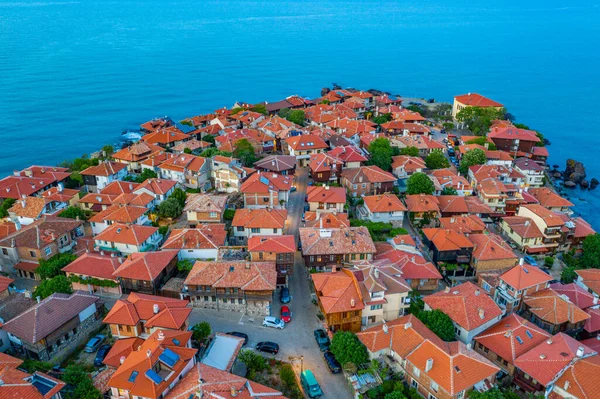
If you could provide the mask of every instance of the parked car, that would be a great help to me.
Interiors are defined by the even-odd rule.
[[[280,315],[281,321],[282,319],[285,323],[289,323],[291,321],[292,315],[291,311],[290,311],[289,307],[284,305],[284,306],[281,307]]]
[[[282,287],[280,293],[280,301],[282,304],[286,304],[290,302],[291,300],[289,289],[288,287]]]
[[[323,395],[323,393],[315,377],[311,370],[304,370],[301,374],[300,379],[305,391],[310,398],[315,398],[319,397]]]
[[[324,329],[318,329],[314,331],[314,336],[317,343],[321,351],[326,351],[329,349],[330,345],[330,341],[328,336]]]
[[[328,351],[327,351],[323,354],[327,365],[331,373],[336,374],[341,372],[341,366],[339,362],[335,359],[335,357],[332,352]]]
[[[532,256],[526,255],[524,257],[524,261],[529,264],[533,266],[538,266],[538,265],[536,261]]]
[[[290,190],[290,192],[295,192],[297,190],[296,186],[292,186]]]
[[[233,332],[227,332],[226,334],[241,338],[245,339],[244,340],[243,346],[245,346],[248,342],[248,335],[244,333],[235,331],[231,331]]]
[[[89,340],[87,344],[85,346],[84,351],[88,353],[92,353],[96,351],[101,345],[105,338],[105,336],[103,335],[96,335],[96,336]]]
[[[301,221],[304,222],[306,221],[305,214],[305,212],[302,213],[302,217]]]
[[[268,341],[263,341],[265,342],[259,342],[255,347],[257,351],[259,351],[276,355],[279,351],[279,345],[276,343]]]
[[[285,323],[279,318],[271,316],[266,316],[263,321],[263,326],[267,327],[271,327],[275,328],[282,329],[285,327]]]
[[[308,212],[310,210],[310,206],[309,205],[305,205],[304,208],[304,212]]]
[[[94,366],[99,367],[103,366],[103,361],[106,356],[110,350],[112,346],[108,344],[104,344],[99,348],[95,358],[94,361]]]

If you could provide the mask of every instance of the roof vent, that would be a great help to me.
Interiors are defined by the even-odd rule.
[[[425,372],[429,372],[432,368],[433,366],[433,362],[434,362],[432,358],[429,358],[426,362]]]
[[[355,305],[355,300],[353,297],[350,302],[351,307],[353,307],[354,309]]]
[[[153,304],[153,312],[154,314],[158,314],[160,310],[160,308],[158,304]]]
[[[388,326],[386,325],[388,324],[383,324],[382,328],[384,333],[387,334],[389,330]]]
[[[119,360],[121,365],[122,364],[123,364],[126,359],[126,358],[125,356],[121,356]]]
[[[474,293],[476,295],[474,296],[479,296],[480,294],[480,290],[478,289],[476,289]]]
[[[553,342],[552,338],[547,338],[549,339],[545,342],[549,345],[553,343]]]
[[[152,354],[152,352],[149,348],[146,353],[147,357],[150,358],[151,358]]]
[[[583,346],[579,346],[576,353],[576,356],[581,357],[583,357],[584,353],[584,351],[585,351]]]
[[[483,309],[479,309],[479,317],[482,319],[484,319],[485,315],[485,310]]]
[[[546,358],[546,355],[544,354],[540,354],[539,358],[543,360],[544,359]]]
[[[412,327],[412,323],[411,322],[407,322],[404,326],[404,329],[407,330]]]

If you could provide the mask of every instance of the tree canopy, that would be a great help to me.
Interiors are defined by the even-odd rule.
[[[449,186],[447,186],[442,189],[441,195],[458,195],[458,194],[457,190],[453,187]]]
[[[82,366],[75,364],[70,364],[65,370],[61,377],[62,380],[70,386],[66,390],[66,399],[102,399],[103,395],[94,387],[92,379],[89,373],[84,370]]]
[[[215,147],[211,147],[203,151],[200,155],[201,157],[210,158],[215,157],[213,156],[219,155],[227,157],[231,157],[233,153],[219,150]]]
[[[470,140],[465,143],[468,144],[477,144],[485,147],[486,143],[488,145],[488,149],[491,150],[495,150],[497,149],[496,145],[492,142],[488,141],[486,137],[482,136]]]
[[[184,207],[186,202],[187,196],[186,192],[180,188],[175,188],[173,192],[169,197],[174,199],[182,206],[180,207]]]
[[[464,108],[457,113],[456,117],[457,121],[465,123],[470,131],[477,135],[484,135],[488,132],[493,120],[504,119],[506,112],[505,108],[497,109],[490,107],[473,107],[469,106]]]
[[[257,159],[253,145],[246,139],[240,139],[235,143],[233,152],[233,156],[241,161],[244,166],[248,167],[252,166]]]
[[[203,342],[209,337],[212,332],[212,330],[211,326],[208,322],[204,321],[193,325],[192,330],[193,336],[192,334],[193,339],[199,342]]]
[[[60,253],[62,254],[57,254],[48,259],[39,259],[39,266],[35,271],[40,275],[41,279],[48,279],[63,274],[62,269],[67,265],[77,259],[77,256],[69,253]]]
[[[348,363],[351,363],[355,365],[360,365],[366,363],[369,359],[367,350],[354,333],[346,331],[341,331],[334,334],[331,345],[331,351],[340,364],[343,366]]]
[[[128,176],[123,180],[128,181],[129,181],[137,183],[142,183],[148,179],[152,178],[156,178],[158,177],[157,173],[150,169],[144,168],[141,173],[137,176]]]
[[[42,298],[46,298],[54,293],[60,293],[71,294],[72,292],[71,282],[67,278],[65,275],[56,275],[56,276],[46,280],[42,280],[39,286],[35,290],[33,294],[34,298],[38,296]]]
[[[399,153],[400,155],[411,156],[415,156],[413,157],[419,156],[419,151],[417,147],[411,146],[409,147],[401,148]]]
[[[371,165],[375,165],[379,167],[385,171],[389,171],[391,167],[393,150],[388,139],[383,137],[381,137],[372,141],[369,145],[368,150],[369,148],[370,158],[367,163]]]
[[[586,268],[600,268],[600,234],[596,233],[597,234],[590,235],[585,238],[583,242],[583,253],[581,257],[581,265]]]
[[[435,190],[435,186],[429,177],[424,173],[420,172],[416,172],[411,175],[407,180],[407,188],[406,193],[410,195],[417,194],[433,194]]]
[[[428,328],[444,341],[454,341],[455,337],[454,326],[450,317],[443,312],[437,309],[429,311],[421,311],[416,314],[417,318],[423,322]]]
[[[0,218],[3,218],[8,217],[8,209],[9,209],[13,206],[16,201],[16,200],[12,198],[8,198],[4,200],[0,206]]]
[[[299,109],[295,109],[291,110],[287,108],[284,108],[279,111],[278,115],[283,118],[288,120],[300,126],[304,126],[305,122],[305,113],[304,111]]]
[[[370,120],[373,122],[379,125],[386,123],[392,120],[392,116],[391,113],[386,113],[374,117]]]
[[[177,199],[172,197],[168,198],[158,205],[158,214],[160,217],[171,218],[175,218],[179,216],[183,211],[183,207]]]
[[[426,166],[430,169],[438,169],[447,168],[451,165],[448,160],[440,149],[436,149],[431,152],[425,159]]]
[[[77,219],[78,218],[83,221],[87,220],[89,217],[89,213],[78,207],[70,206],[69,206],[58,214],[59,217],[69,218],[73,219]]]
[[[460,174],[467,175],[469,167],[476,165],[482,165],[487,162],[487,158],[484,151],[480,149],[476,148],[467,152],[462,156],[459,168]]]

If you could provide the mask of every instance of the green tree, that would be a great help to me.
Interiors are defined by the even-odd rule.
[[[206,136],[202,137],[202,141],[209,143],[213,145],[215,144],[215,136],[213,135],[204,135]]]
[[[423,311],[419,312],[416,316],[420,320],[433,332],[444,341],[454,341],[455,337],[454,328],[451,318],[440,310],[436,309],[431,311]]]
[[[264,115],[268,115],[268,112],[264,103],[259,103],[261,104],[257,104],[252,107],[251,110],[252,111],[263,114]]]
[[[179,216],[182,212],[183,208],[177,199],[169,197],[169,198],[161,203],[158,207],[158,214],[160,217],[171,218],[175,218]]]
[[[465,123],[470,131],[477,135],[484,135],[488,132],[493,120],[503,119],[507,111],[503,108],[498,110],[491,107],[465,107],[457,113],[456,117],[457,121]]]
[[[192,150],[190,148],[186,147],[185,147],[183,152],[185,153],[183,154],[192,154]]]
[[[230,114],[233,115],[234,115],[240,112],[244,111],[244,108],[238,107],[232,109]]]
[[[481,136],[473,139],[466,142],[466,144],[477,144],[485,147],[486,143],[488,145],[488,149],[491,150],[495,150],[497,149],[496,145],[492,142],[488,141],[489,140],[485,137]]]
[[[496,387],[484,392],[480,392],[476,390],[473,390],[469,392],[468,397],[470,399],[505,399],[505,396],[502,391],[501,391]]]
[[[413,157],[419,156],[419,151],[417,147],[411,146],[409,147],[401,148],[400,151],[399,155],[410,156],[415,156]]]
[[[406,397],[403,393],[403,392],[399,390],[395,390],[395,391],[388,393],[385,395],[384,399],[406,399]]]
[[[14,204],[16,200],[12,198],[8,198],[4,200],[0,206],[0,218],[4,218],[9,216],[8,211]]]
[[[62,374],[61,379],[71,387],[71,389],[66,389],[66,399],[102,399],[103,395],[94,387],[92,379],[88,372],[86,372],[80,365],[72,364],[66,367],[66,371]]]
[[[305,122],[305,113],[303,110],[297,109],[293,109],[295,110],[288,110],[287,116],[285,118],[291,122],[292,122],[300,126],[304,126]]]
[[[480,149],[476,148],[469,151],[462,156],[459,168],[460,173],[467,176],[468,171],[471,166],[478,165],[482,165],[487,162],[487,158],[484,151]]]
[[[386,123],[392,120],[392,116],[391,113],[386,113],[372,118],[371,121],[379,125]]]
[[[456,189],[450,186],[447,186],[442,189],[441,195],[458,195],[458,193]]]
[[[111,157],[114,152],[114,147],[111,145],[104,145],[101,150],[104,156],[104,157],[108,158]]]
[[[368,150],[369,148],[370,158],[367,163],[370,165],[375,165],[379,167],[385,171],[389,171],[391,167],[392,161],[392,148],[388,139],[383,137],[381,137],[372,141],[369,145]]]
[[[355,365],[360,365],[366,363],[369,359],[367,350],[354,333],[346,331],[341,331],[334,334],[331,344],[331,351],[343,367],[346,363],[351,363]]]
[[[244,166],[248,167],[252,166],[257,159],[253,145],[246,139],[239,139],[235,144],[233,154],[234,157],[240,159],[240,160]]]
[[[135,180],[135,182],[140,183],[144,183],[147,179],[156,178],[158,177],[157,173],[150,169],[146,168],[144,168],[140,174]]]
[[[238,357],[247,367],[249,371],[258,372],[266,370],[268,366],[266,359],[262,356],[258,354],[251,350],[241,350]]]
[[[63,253],[61,254],[57,254],[46,260],[41,258],[39,261],[39,266],[35,271],[40,275],[41,279],[49,279],[62,274],[62,269],[67,265],[77,259],[77,256],[69,253]]]
[[[448,160],[440,149],[436,149],[431,152],[425,159],[426,166],[430,169],[438,169],[447,168],[451,165]]]
[[[179,122],[180,124],[188,126],[193,127],[194,125],[192,121],[188,119],[184,119],[186,120],[182,120]]]
[[[193,339],[199,342],[203,342],[211,335],[212,331],[211,325],[208,322],[204,321],[193,325],[192,330],[193,336],[192,334]]]
[[[585,238],[583,242],[583,253],[581,257],[581,265],[585,268],[600,268],[600,234],[596,233],[597,234],[590,235]]]
[[[187,196],[186,192],[180,188],[176,188],[173,192],[169,197],[174,199],[180,204],[182,208],[184,207],[186,202]]]
[[[429,177],[424,173],[420,172],[416,172],[411,175],[407,180],[407,189],[406,193],[410,195],[417,194],[431,194],[435,191],[435,187],[433,183]]]
[[[180,271],[191,271],[193,267],[194,263],[195,262],[189,259],[184,259],[177,262],[177,269]]]
[[[200,155],[201,157],[210,158],[215,157],[213,156],[219,155],[227,157],[231,157],[232,153],[225,151],[218,150],[217,148],[213,147],[212,147],[203,151]]]
[[[282,117],[280,118],[288,119],[289,115],[291,112],[292,111],[288,108],[283,108],[278,112],[278,116]]]
[[[58,214],[59,218],[60,217],[75,219],[79,218],[79,220],[86,221],[89,217],[89,213],[78,207],[70,206],[69,206]]]
[[[57,276],[41,281],[40,285],[35,289],[33,296],[36,297],[46,298],[54,293],[59,293],[72,294],[72,289],[71,284],[65,275],[57,275]]]
[[[424,310],[424,302],[421,296],[418,291],[414,290],[409,292],[408,297],[410,298],[409,313],[416,316],[420,312]]]

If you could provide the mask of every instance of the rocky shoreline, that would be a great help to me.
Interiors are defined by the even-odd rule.
[[[562,185],[566,188],[574,188],[578,186],[583,189],[594,190],[600,183],[596,178],[586,179],[587,175],[583,163],[573,159],[567,159],[565,170],[562,172],[558,170],[558,165],[554,165],[554,167],[550,173],[551,177],[557,180],[562,180]]]

